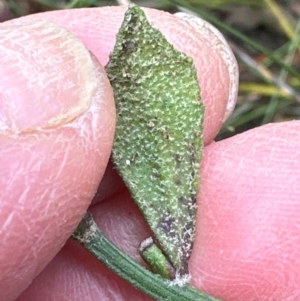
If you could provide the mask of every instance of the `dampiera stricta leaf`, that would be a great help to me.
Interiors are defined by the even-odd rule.
[[[191,58],[176,50],[167,41],[161,33],[150,25],[141,9],[136,6],[130,6],[117,36],[116,44],[106,68],[111,84],[114,90],[117,112],[116,133],[112,155],[115,166],[123,178],[137,204],[142,212],[154,235],[154,240],[160,247],[175,269],[177,278],[183,278],[188,275],[188,261],[192,249],[195,231],[196,209],[196,204],[199,182],[199,170],[202,151],[202,130],[204,107],[200,99],[200,90],[194,65]]]

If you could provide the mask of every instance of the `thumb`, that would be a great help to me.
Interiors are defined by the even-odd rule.
[[[0,30],[0,40],[2,44],[0,51],[1,68],[0,73],[0,240],[1,249],[0,256],[0,300],[12,300],[29,285],[32,280],[54,256],[58,252],[79,222],[94,194],[105,169],[111,149],[113,138],[115,117],[113,94],[104,70],[78,39],[71,33],[55,24],[43,21],[35,21],[18,25],[3,25]]]
[[[199,200],[198,220],[194,251],[190,262],[191,272],[193,276],[193,284],[198,288],[213,294],[223,300],[245,301],[264,300],[278,300],[285,301],[299,300],[300,291],[299,284],[300,255],[297,251],[300,244],[300,221],[299,217],[300,207],[300,172],[299,168],[300,152],[300,121],[290,121],[279,123],[269,124],[212,144],[206,147],[202,163],[201,175],[202,179]]]

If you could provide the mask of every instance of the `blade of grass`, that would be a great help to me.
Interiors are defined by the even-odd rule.
[[[265,114],[268,104],[263,105],[261,104],[257,104],[257,102],[251,102],[247,100],[243,104],[238,106],[230,117],[225,123],[222,128],[220,132],[221,135],[228,131],[228,128],[236,128],[253,121],[256,119],[263,118]],[[286,99],[286,101],[278,103],[278,107],[277,108],[278,110],[282,110],[289,106],[289,105],[293,103],[293,101],[289,99]]]
[[[300,30],[300,21],[298,21],[296,29],[296,33],[292,39],[285,62],[287,64],[292,64],[297,48],[299,44],[300,36],[299,38]],[[267,108],[262,124],[268,123],[272,121],[279,101],[279,96],[277,92],[276,94],[274,94]],[[280,71],[279,77],[282,81],[286,81],[288,74],[285,69]]]
[[[269,50],[249,38],[240,32],[234,29],[230,26],[226,24],[219,20],[215,17],[201,9],[196,8],[191,5],[187,2],[182,0],[168,0],[173,4],[181,6],[197,14],[204,19],[208,21],[214,25],[230,33],[256,50],[264,54],[280,66],[291,74],[299,78],[300,78],[300,73],[294,68],[285,64],[281,59],[275,55]]]
[[[273,83],[278,87],[278,91],[282,91],[282,93],[285,93],[293,97],[299,102],[300,102],[300,96],[298,92],[288,84],[282,80],[282,79],[277,76],[274,75],[264,64],[260,63],[259,63],[252,58],[235,44],[231,42],[230,45],[233,50],[239,59],[248,66],[250,71],[254,74],[258,76],[265,82],[268,83]],[[254,92],[256,91],[251,91]]]
[[[18,17],[23,16],[25,13],[24,9],[21,4],[17,2],[12,0],[8,0],[7,3],[7,7],[8,5],[9,10],[12,14],[13,16]]]
[[[229,5],[245,5],[253,7],[263,7],[264,5],[261,0],[209,0],[211,1],[203,0],[193,0],[195,1],[190,0],[189,3],[193,4],[202,5],[211,8],[221,8],[222,6]]]
[[[283,89],[278,89],[278,87],[273,85],[263,84],[252,82],[244,82],[239,84],[239,91],[242,93],[253,93],[253,92],[266,96],[271,96],[277,93],[279,97],[287,98],[292,99],[294,95],[292,95],[285,90]]]
[[[285,33],[290,39],[295,40],[296,37],[297,39],[297,31],[294,31],[294,30],[288,19],[287,19],[285,14],[280,7],[275,1],[271,0],[265,0],[265,2],[268,6],[276,18],[279,24],[282,28]],[[300,48],[299,41],[297,46],[300,51]]]

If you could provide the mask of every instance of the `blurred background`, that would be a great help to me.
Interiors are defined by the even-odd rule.
[[[217,141],[261,125],[272,122],[279,122],[289,120],[300,119],[300,0],[294,0],[156,0],[150,1],[132,1],[140,6],[150,7],[167,11],[172,13],[184,10],[189,10],[216,26],[223,34],[232,48],[239,63],[240,75],[240,83],[238,101],[236,109],[224,125],[218,136]],[[94,7],[118,5],[125,5],[131,2],[127,0],[112,1],[92,0],[0,0],[0,22],[30,14],[52,10],[88,7]]]

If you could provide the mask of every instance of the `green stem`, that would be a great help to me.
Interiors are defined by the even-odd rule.
[[[79,242],[100,261],[120,276],[138,289],[142,291],[156,300],[161,301],[220,301],[220,300],[199,291],[188,285],[180,286],[174,284],[170,281],[152,273],[134,261],[131,257],[124,253],[118,248],[101,232],[90,214],[88,212],[82,220],[72,237]]]

